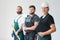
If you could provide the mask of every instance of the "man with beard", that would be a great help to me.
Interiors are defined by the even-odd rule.
[[[14,20],[14,24],[13,25],[16,31],[15,33],[13,29],[13,31],[12,35],[14,38],[14,40],[19,40],[16,35],[19,35],[20,40],[23,40],[23,35],[22,26],[24,22],[24,17],[22,13],[22,7],[21,6],[17,6],[17,14],[18,14],[16,18]]]
[[[24,40],[34,40],[35,36],[35,29],[37,26],[39,22],[39,18],[35,13],[36,8],[34,7],[36,6],[32,5],[30,6],[29,7],[29,13],[31,14],[27,15],[27,17],[25,19],[25,24],[23,26],[24,38]]]
[[[38,40],[52,40],[51,34],[56,31],[56,28],[53,16],[51,14],[50,16],[49,9],[49,4],[47,2],[43,2],[45,3],[42,3],[41,7],[43,15],[41,16],[39,20],[39,24],[36,30],[36,31],[38,34]]]

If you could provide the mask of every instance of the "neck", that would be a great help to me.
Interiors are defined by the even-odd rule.
[[[33,13],[30,13],[30,15],[34,15],[34,11]]]
[[[49,13],[44,13],[43,16],[45,16]]]
[[[35,14],[30,14],[32,16]]]

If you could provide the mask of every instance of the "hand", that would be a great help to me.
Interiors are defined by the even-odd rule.
[[[42,37],[46,36],[45,35],[45,34],[46,33],[42,32],[37,33]]]
[[[26,35],[26,32],[24,30],[24,35]]]
[[[23,30],[28,30],[28,28],[27,27],[23,27]]]
[[[18,35],[18,32],[15,32],[16,35]]]

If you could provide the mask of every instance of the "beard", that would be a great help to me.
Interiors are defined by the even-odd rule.
[[[22,14],[22,11],[18,12],[16,13],[18,14]]]
[[[35,13],[33,12],[29,14],[31,14],[31,15]]]

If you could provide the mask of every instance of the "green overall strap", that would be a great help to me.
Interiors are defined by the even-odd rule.
[[[21,16],[17,19],[17,23],[18,21],[22,16]]]

